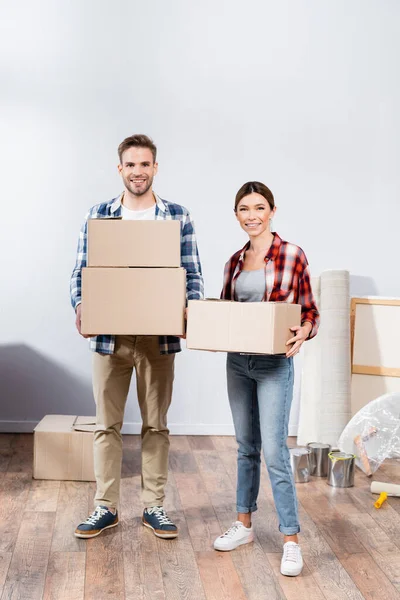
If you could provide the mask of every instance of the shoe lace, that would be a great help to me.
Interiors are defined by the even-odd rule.
[[[235,523],[224,533],[223,533],[221,537],[226,537],[230,538],[234,537],[234,536],[240,527],[240,525],[236,523]]]
[[[298,559],[299,549],[298,545],[292,544],[286,544],[284,550],[284,560],[286,561],[297,562]]]
[[[147,513],[151,515],[154,514],[157,518],[159,521],[161,525],[173,525],[173,523],[169,518],[163,507],[152,507],[147,509]]]
[[[108,511],[108,509],[103,507],[99,506],[94,511],[87,519],[84,524],[95,525],[96,525],[97,521],[101,519]]]

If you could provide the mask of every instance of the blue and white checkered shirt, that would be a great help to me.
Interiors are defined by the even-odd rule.
[[[168,202],[156,196],[155,220],[179,220],[181,224],[181,266],[185,268],[186,272],[187,300],[194,299],[202,299],[204,295],[204,286],[193,222],[187,209],[180,205]],[[87,219],[121,217],[121,206],[122,194],[109,202],[99,204],[91,208],[87,214],[79,235],[76,263],[72,273],[70,285],[71,303],[75,310],[81,300],[81,270],[87,263]],[[114,353],[115,335],[99,335],[90,339],[90,347],[92,351],[110,354]],[[181,348],[179,338],[172,336],[159,336],[160,354],[169,354],[179,352]]]

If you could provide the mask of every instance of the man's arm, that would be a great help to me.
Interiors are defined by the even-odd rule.
[[[204,295],[204,285],[201,267],[194,227],[194,224],[189,214],[187,214],[183,226],[181,237],[181,264],[186,270],[186,279],[187,301],[194,300],[203,299]]]
[[[70,291],[71,303],[76,313],[76,327],[81,335],[81,276],[82,268],[86,266],[87,262],[87,221],[90,213],[88,213],[81,228],[79,236],[76,261],[71,277],[70,284]],[[90,336],[82,336],[86,338]]]

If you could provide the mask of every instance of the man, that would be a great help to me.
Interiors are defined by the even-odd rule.
[[[179,338],[170,336],[121,336],[99,335],[91,338],[90,346],[93,351],[93,387],[96,404],[96,430],[94,436],[94,461],[97,486],[94,512],[74,530],[77,537],[88,538],[97,536],[104,530],[118,525],[118,506],[122,456],[122,443],[121,430],[133,367],[136,372],[138,400],[142,418],[142,497],[144,508],[142,523],[154,531],[155,536],[172,539],[178,535],[177,527],[169,518],[163,507],[165,485],[167,480],[169,441],[169,431],[167,427],[167,411],[171,402],[175,354],[181,350]],[[71,277],[71,303],[76,312],[76,326],[81,336],[81,271],[87,260],[87,218],[100,218],[121,217],[125,219],[150,220],[175,219],[181,221],[181,265],[186,269],[187,285],[187,299],[201,299],[203,295],[203,281],[193,223],[187,210],[182,206],[168,202],[155,195],[152,189],[153,179],[157,172],[156,147],[151,139],[144,135],[134,135],[125,139],[118,148],[119,162],[118,170],[121,175],[125,189],[119,197],[91,208],[80,232],[76,264]]]

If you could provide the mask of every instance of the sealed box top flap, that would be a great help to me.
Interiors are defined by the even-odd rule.
[[[75,431],[86,432],[93,432],[95,431],[96,423],[96,418],[94,417],[86,417],[78,416],[75,421],[73,425],[73,430]]]
[[[56,432],[68,433],[75,430],[84,431],[94,431],[95,421],[95,417],[81,417],[74,415],[46,415],[37,425],[34,430],[36,432],[51,432],[58,433]]]

